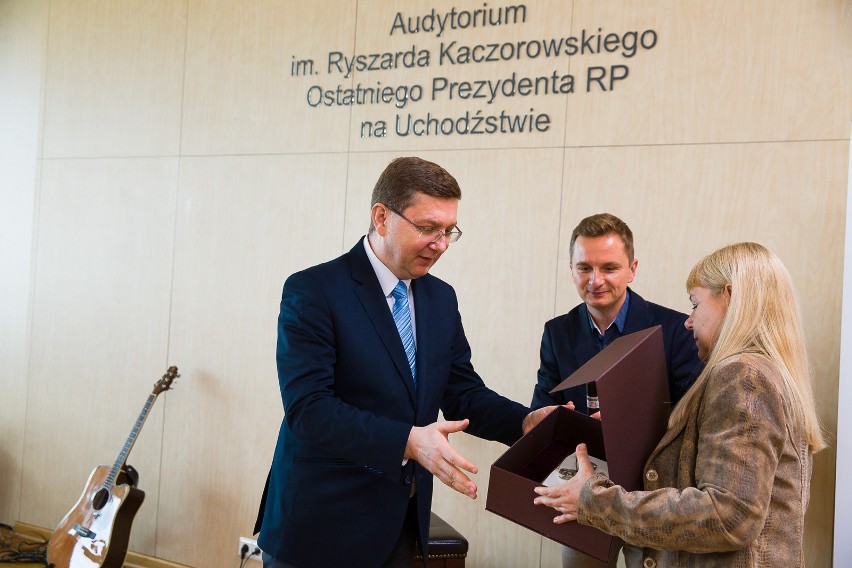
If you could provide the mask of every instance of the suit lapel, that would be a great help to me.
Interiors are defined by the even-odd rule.
[[[359,242],[350,252],[353,279],[356,283],[355,293],[399,373],[400,379],[404,381],[412,401],[416,401],[410,367],[397,329],[375,273],[365,252],[363,241]],[[419,348],[420,335],[418,333],[418,364],[420,359]]]
[[[647,307],[647,302],[637,294],[628,288],[630,295],[630,300],[623,330],[623,335],[643,330],[653,326],[651,315]]]
[[[569,345],[575,346],[574,350],[576,359],[575,362],[575,370],[581,366],[581,362],[586,362],[598,354],[597,343],[593,335],[587,306],[583,303],[578,311],[578,320],[573,330],[570,330],[572,336],[576,334],[576,337],[571,337]],[[563,380],[568,377],[562,377]]]

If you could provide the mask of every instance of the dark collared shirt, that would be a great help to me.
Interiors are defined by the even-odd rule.
[[[596,338],[598,351],[601,351],[616,339],[623,335],[623,329],[627,315],[630,297],[630,292],[626,290],[624,302],[615,319],[605,331],[601,334],[592,318],[591,313],[587,312],[589,321],[593,335]]]

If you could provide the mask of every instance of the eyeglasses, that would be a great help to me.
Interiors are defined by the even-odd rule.
[[[446,237],[449,244],[458,241],[462,235],[462,231],[456,226],[445,231],[437,228],[420,226],[410,220],[401,213],[386,205],[385,206],[391,211],[406,221],[420,233],[419,237],[424,238],[428,238],[430,244],[438,242],[442,237]]]

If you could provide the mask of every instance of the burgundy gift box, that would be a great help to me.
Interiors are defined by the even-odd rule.
[[[562,407],[558,408],[505,452],[491,467],[486,509],[558,542],[604,561],[609,560],[615,538],[596,529],[573,522],[557,525],[552,522],[557,513],[553,508],[533,505],[533,499],[538,495],[533,491],[581,442],[586,444],[590,455],[607,462],[610,480],[630,491],[642,489],[643,468],[648,457],[665,432],[671,407],[661,328],[658,326],[620,337],[557,386],[552,392],[595,381],[600,402],[601,420]]]

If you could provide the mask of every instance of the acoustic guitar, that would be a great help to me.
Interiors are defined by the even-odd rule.
[[[179,377],[177,367],[171,366],[155,386],[112,467],[104,465],[96,467],[89,477],[85,489],[76,504],[65,516],[55,530],[48,544],[48,562],[57,568],[121,568],[126,555],[132,521],[144,498],[144,492],[135,487],[138,476],[131,466],[125,466],[127,457],[158,395],[170,389],[173,381]]]

